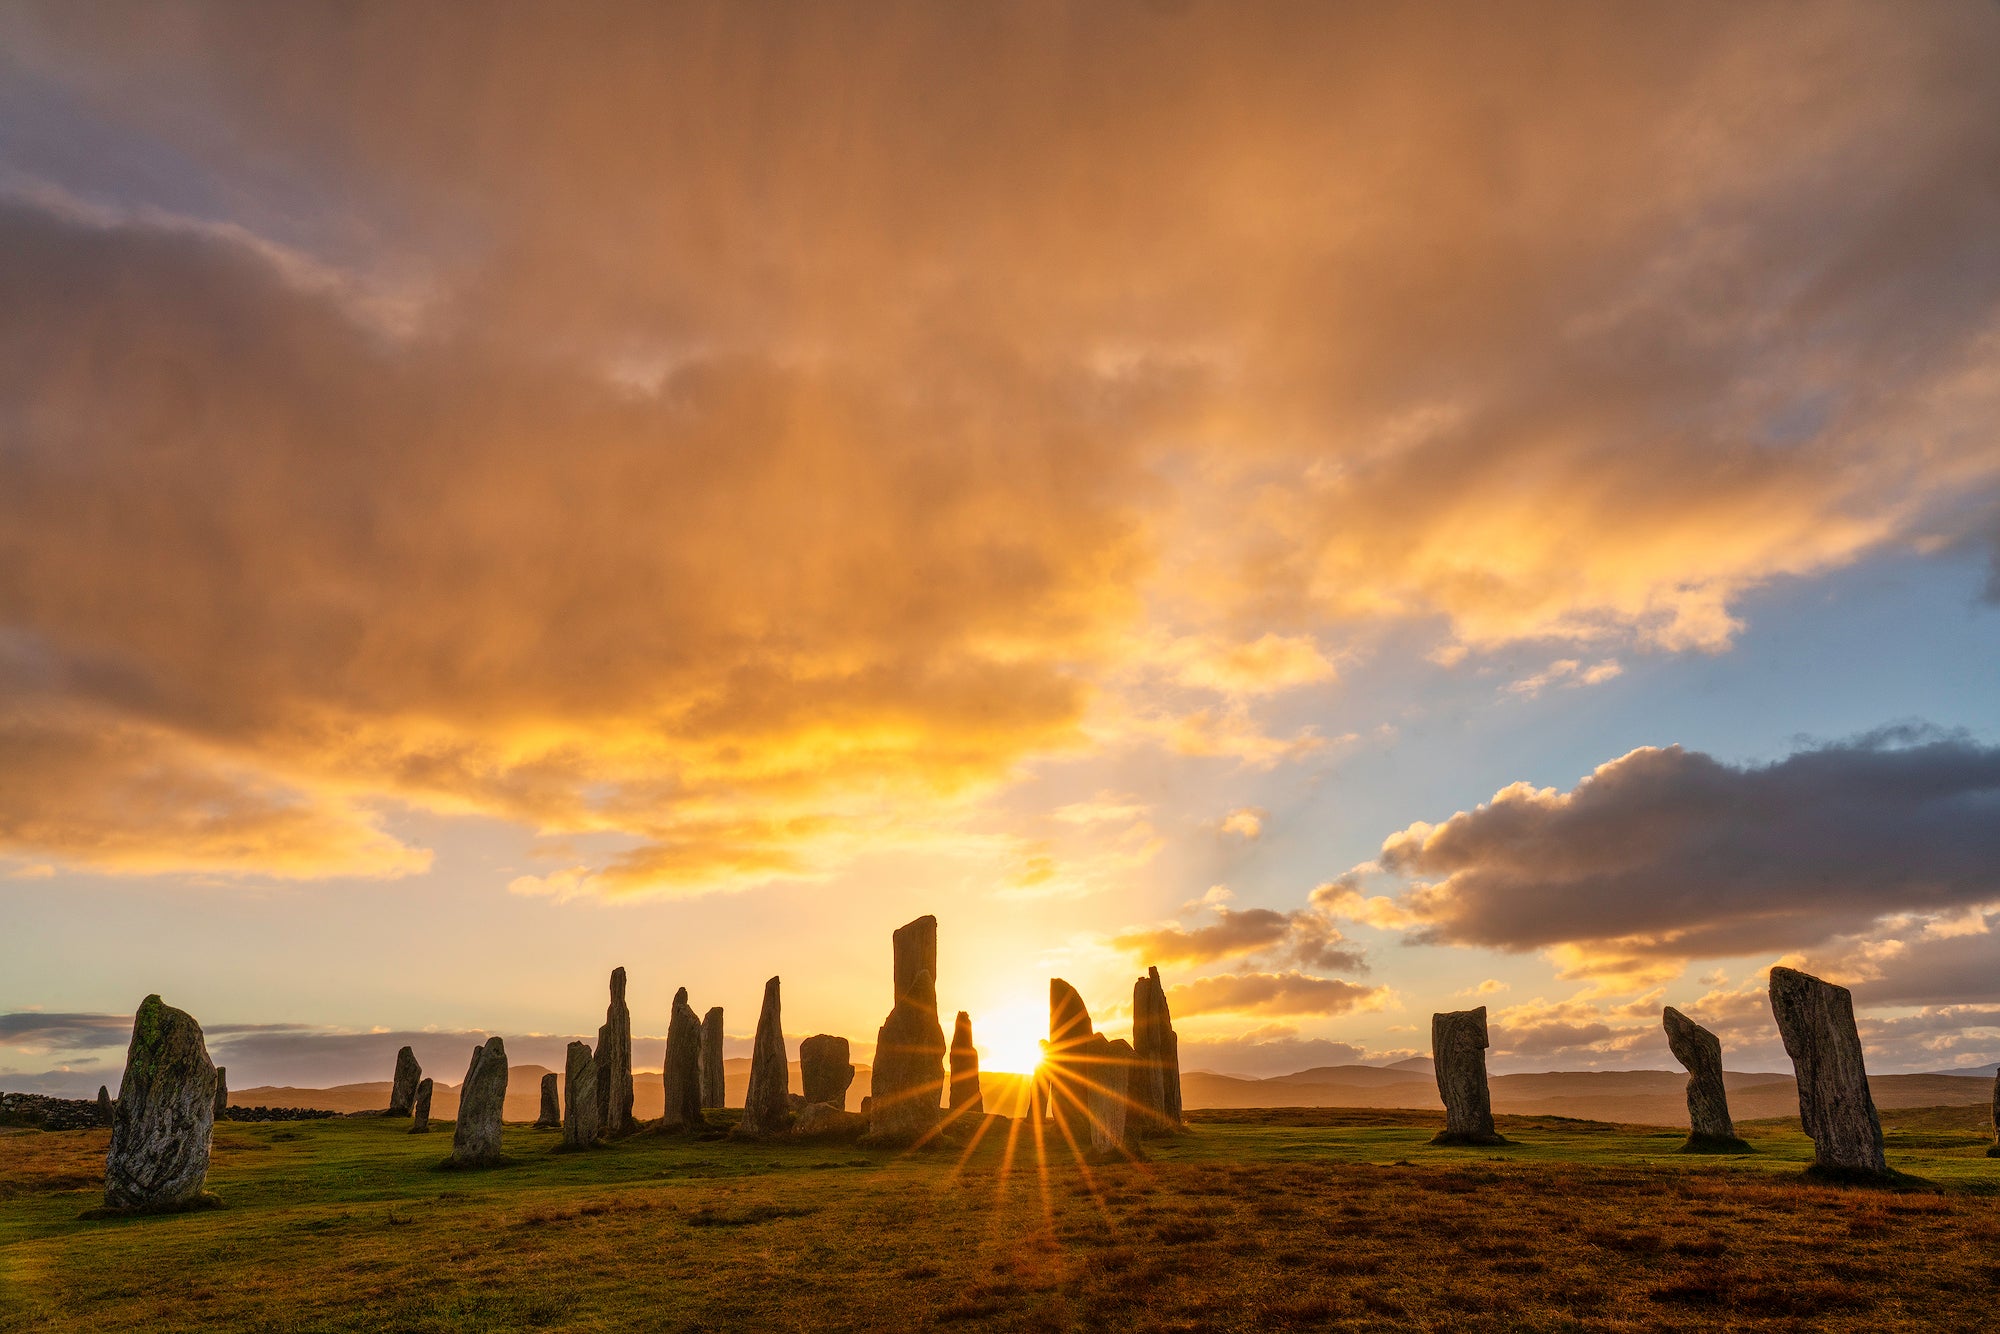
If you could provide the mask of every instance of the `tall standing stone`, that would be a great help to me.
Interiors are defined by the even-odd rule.
[[[748,1137],[780,1134],[789,1127],[789,1069],[782,1031],[780,992],[780,979],[774,976],[767,981],[753,1044],[746,1102],[736,1133]]]
[[[718,1005],[707,1011],[701,1023],[700,1086],[701,1102],[704,1109],[724,1107],[726,1090],[723,1047],[724,1037],[724,1010]]]
[[[949,1105],[954,1117],[978,1117],[984,1115],[983,1095],[980,1081],[978,1055],[973,1039],[970,1017],[966,1011],[957,1012],[949,1053],[950,1082]]]
[[[460,1167],[486,1166],[502,1163],[501,1140],[502,1116],[509,1072],[503,1040],[496,1035],[475,1050],[460,1095],[449,1165]]]
[[[1107,1040],[1100,1034],[1095,1034],[1081,1049],[1081,1060],[1087,1076],[1085,1103],[1089,1124],[1089,1147],[1093,1156],[1109,1158],[1134,1156],[1128,1097],[1129,1076],[1134,1066],[1134,1049],[1125,1040]]]
[[[701,1092],[702,1023],[689,1004],[686,988],[676,991],[672,1007],[663,1065],[664,1109],[662,1128],[669,1131],[691,1131],[705,1128]]]
[[[1995,1129],[1995,1144],[1987,1149],[1987,1157],[2000,1157],[2000,1070],[1996,1070],[1992,1103],[1992,1116]],[[99,1096],[102,1103],[102,1089]]]
[[[594,1056],[589,1045],[581,1041],[571,1041],[567,1048],[564,1080],[565,1110],[563,1122],[563,1147],[567,1149],[587,1149],[599,1139],[599,1104]]]
[[[919,974],[929,974],[934,986],[938,975],[937,952],[937,921],[934,915],[924,915],[892,931],[892,985],[894,998],[898,1000],[914,992]]]
[[[540,1099],[538,1115],[534,1125],[536,1129],[560,1129],[562,1119],[559,1098],[559,1078],[553,1071],[542,1075],[540,1082]]]
[[[1433,1016],[1433,1057],[1436,1081],[1446,1109],[1446,1127],[1430,1141],[1434,1144],[1502,1144],[1508,1142],[1496,1132],[1492,1117],[1484,1054],[1489,1044],[1485,1006],[1467,1011],[1438,1013]]]
[[[1081,1147],[1088,1139],[1088,1089],[1091,1076],[1084,1060],[1084,1049],[1095,1035],[1088,1009],[1079,993],[1063,979],[1051,978],[1049,1036],[1043,1048],[1042,1075],[1046,1088],[1049,1114],[1071,1143]]]
[[[602,1040],[596,1058],[600,1088],[600,1105],[603,1113],[602,1132],[609,1139],[632,1133],[635,1128],[630,1012],[626,1002],[626,971],[619,966],[610,974],[610,998],[605,1025],[601,1029]]]
[[[101,1085],[97,1098],[96,1123],[100,1126],[109,1126],[113,1123],[114,1110],[107,1086]]]
[[[1815,1141],[1815,1170],[1846,1175],[1881,1176],[1888,1175],[1879,1120],[1868,1084],[1849,991],[1797,970],[1773,966],[1769,984],[1770,1001],[1786,1050],[1794,1063],[1803,1129]]]
[[[847,1038],[822,1034],[803,1039],[799,1048],[803,1094],[807,1104],[823,1104],[844,1111],[846,1097],[855,1075],[855,1068],[850,1059],[850,1045]]]
[[[1133,1034],[1134,1064],[1129,1083],[1132,1116],[1141,1134],[1177,1130],[1183,1122],[1176,1033],[1157,967],[1150,967],[1147,975],[1136,980],[1133,997]]]
[[[163,1212],[193,1207],[206,1201],[203,1189],[210,1156],[215,1096],[215,1069],[209,1059],[200,1027],[187,1013],[165,1005],[158,995],[149,995],[137,1011],[110,1142],[105,1179],[105,1208],[121,1212]]]
[[[417,1134],[429,1133],[433,1088],[433,1081],[429,1078],[423,1078],[418,1083],[411,1110],[411,1125],[408,1133]]]
[[[389,1116],[411,1116],[417,1088],[422,1075],[421,1068],[410,1046],[405,1045],[399,1050],[396,1060],[388,1109],[385,1114]]]
[[[935,916],[923,915],[892,933],[892,964],[893,1006],[879,1031],[872,1072],[868,1140],[881,1144],[916,1144],[929,1138],[938,1128],[944,1095],[946,1044],[937,1009],[935,985],[937,923]]]
[[[593,1068],[595,1073],[596,1121],[600,1138],[604,1137],[604,1128],[609,1124],[611,1117],[611,1083],[608,1072],[607,1062],[612,1045],[609,1023],[599,1027],[596,1046],[593,1053]]]
[[[1720,1043],[1718,1037],[1669,1006],[1663,1010],[1663,1024],[1672,1054],[1690,1072],[1685,1092],[1690,1120],[1690,1134],[1682,1149],[1687,1152],[1746,1152],[1750,1147],[1736,1136],[1727,1104]]]
[[[226,1067],[218,1066],[215,1068],[216,1080],[213,1109],[213,1119],[219,1121],[227,1119],[228,1099],[228,1091]]]

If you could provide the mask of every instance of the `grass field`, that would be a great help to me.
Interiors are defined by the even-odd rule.
[[[1041,1154],[1028,1127],[990,1134],[969,1154],[636,1138],[585,1155],[550,1154],[554,1134],[508,1127],[509,1167],[465,1174],[436,1171],[450,1132],[411,1137],[397,1121],[219,1125],[210,1184],[226,1208],[172,1217],[85,1222],[77,1214],[98,1202],[106,1132],[0,1132],[0,1328],[13,1331],[192,1330],[1160,1329],[1711,1330],[1991,1328],[2000,1304],[2000,1160],[1982,1156],[1992,1133],[1976,1108],[1885,1112],[1891,1164],[1931,1184],[1904,1192],[1826,1188],[1801,1178],[1811,1148],[1792,1121],[1743,1125],[1758,1153],[1724,1160],[1675,1155],[1680,1133],[1547,1118],[1501,1118],[1514,1148],[1432,1149],[1436,1114],[1311,1109],[1213,1112],[1138,1163],[1086,1167],[1053,1143]]]

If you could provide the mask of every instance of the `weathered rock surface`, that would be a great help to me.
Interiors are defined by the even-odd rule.
[[[227,1072],[226,1067],[218,1066],[215,1069],[216,1080],[213,1107],[213,1119],[218,1120],[227,1119],[229,1102],[228,1097]]]
[[[1797,970],[1776,966],[1770,971],[1769,997],[1784,1045],[1794,1063],[1803,1128],[1815,1143],[1815,1170],[1843,1175],[1887,1176],[1880,1124],[1867,1079],[1849,991]]]
[[[788,1060],[782,1034],[780,990],[780,979],[774,976],[767,981],[753,1044],[749,1080],[744,1111],[735,1133],[746,1138],[782,1134],[789,1128],[790,1114],[787,1101],[789,1086]]]
[[[892,931],[892,995],[898,1000],[914,991],[918,974],[928,974],[934,985],[938,975],[937,958],[937,921],[934,915],[924,915]]]
[[[429,1133],[433,1088],[433,1081],[429,1078],[421,1078],[417,1085],[412,1104],[410,1133],[415,1134]]]
[[[1727,1104],[1720,1041],[1715,1035],[1670,1006],[1663,1010],[1663,1025],[1672,1054],[1689,1072],[1686,1094],[1691,1130],[1683,1152],[1747,1152],[1750,1146],[1736,1136]]]
[[[1433,1058],[1437,1085],[1446,1110],[1446,1127],[1430,1141],[1434,1144],[1499,1144],[1508,1142],[1496,1132],[1492,1116],[1484,1053],[1489,1045],[1485,1006],[1467,1011],[1436,1013],[1433,1018]]]
[[[403,1046],[397,1054],[389,1105],[385,1115],[392,1116],[411,1116],[417,1088],[422,1076],[421,1068],[410,1046]]]
[[[107,1086],[101,1084],[96,1103],[96,1123],[101,1126],[108,1126],[112,1124],[114,1112],[113,1105],[109,1095]],[[1996,1106],[2000,1106],[2000,1094],[1996,1094]]]
[[[980,1084],[978,1054],[974,1042],[969,1014],[961,1010],[956,1016],[949,1052],[949,1106],[954,1118],[984,1116],[983,1094]]]
[[[720,1006],[709,1009],[701,1020],[700,1093],[702,1107],[720,1109],[725,1105],[725,1082],[723,1049],[724,1035],[724,1010]]]
[[[626,971],[620,966],[610,974],[610,999],[600,1050],[596,1053],[604,1138],[615,1138],[630,1134],[637,1128],[633,1112],[635,1099],[632,1068],[631,1018],[626,999]]]
[[[685,987],[676,992],[672,1007],[663,1065],[664,1109],[661,1129],[674,1132],[697,1131],[706,1127],[702,1101],[701,1070],[703,1023],[690,1006]]]
[[[208,1200],[203,1189],[210,1156],[215,1098],[215,1073],[198,1023],[184,1012],[164,1004],[158,995],[149,995],[136,1013],[120,1095],[116,1105],[105,1177],[105,1209],[126,1212],[165,1212],[194,1207]]]
[[[1051,978],[1049,1036],[1044,1047],[1042,1074],[1050,1120],[1055,1121],[1070,1143],[1082,1146],[1088,1139],[1087,1091],[1090,1077],[1083,1060],[1083,1051],[1095,1034],[1089,1012],[1079,993],[1062,978]]]
[[[1124,1040],[1108,1040],[1097,1033],[1081,1049],[1083,1070],[1087,1079],[1085,1101],[1089,1122],[1089,1152],[1102,1159],[1133,1156],[1133,1137],[1131,1133],[1128,1100],[1129,1080],[1134,1064],[1134,1048]]]
[[[508,1073],[507,1056],[502,1038],[495,1036],[474,1051],[460,1095],[449,1165],[459,1167],[489,1166],[502,1162],[501,1128]]]
[[[1149,967],[1148,974],[1135,982],[1133,1004],[1133,1061],[1130,1101],[1136,1130],[1141,1134],[1172,1132],[1182,1127],[1182,1103],[1177,1038],[1157,967]]]
[[[1987,1157],[2000,1157],[2000,1071],[1996,1071],[1992,1104],[1992,1113],[1996,1139],[1996,1144],[1987,1150]]]
[[[845,1037],[817,1034],[802,1040],[799,1050],[803,1095],[807,1104],[822,1104],[844,1111],[846,1097],[855,1075],[855,1068],[850,1059],[850,1043]]]
[[[594,1056],[589,1045],[581,1041],[571,1041],[567,1047],[564,1080],[565,1113],[563,1123],[563,1147],[567,1149],[584,1149],[598,1141],[599,1106]]]
[[[944,1094],[946,1043],[937,1010],[932,975],[920,970],[901,994],[879,1030],[871,1078],[870,1141],[886,1145],[920,1143],[934,1134],[939,1124]]]
[[[554,1072],[543,1074],[540,1083],[540,1098],[538,1116],[533,1126],[537,1129],[559,1129],[562,1122],[559,1095],[559,1078]]]
[[[829,1141],[851,1141],[860,1139],[869,1129],[869,1119],[863,1114],[845,1111],[827,1103],[808,1103],[796,1114],[791,1133],[795,1138]]]

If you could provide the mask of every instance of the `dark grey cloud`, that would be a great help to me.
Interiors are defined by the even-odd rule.
[[[0,1046],[35,1047],[58,1051],[86,1051],[128,1043],[133,1017],[90,1013],[54,1013],[28,1011],[0,1014]]]

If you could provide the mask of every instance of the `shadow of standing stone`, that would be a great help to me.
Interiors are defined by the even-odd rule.
[[[1435,1145],[1502,1145],[1510,1142],[1496,1132],[1492,1116],[1484,1053],[1489,1045],[1485,1006],[1473,1010],[1437,1013],[1433,1017],[1433,1058],[1437,1085],[1446,1110],[1446,1127],[1429,1141]]]
[[[1672,1054],[1690,1072],[1685,1092],[1690,1119],[1690,1134],[1679,1151],[1687,1153],[1752,1153],[1751,1146],[1736,1136],[1727,1104],[1720,1043],[1717,1036],[1670,1006],[1663,1010],[1663,1025]]]
[[[1868,1084],[1849,991],[1797,970],[1773,966],[1769,984],[1770,1001],[1786,1051],[1794,1062],[1802,1125],[1815,1145],[1814,1174],[1856,1180],[1889,1177],[1879,1120]]]
[[[203,1189],[210,1156],[214,1113],[216,1078],[199,1025],[187,1013],[165,1005],[158,995],[149,995],[136,1013],[107,1158],[103,1209],[87,1212],[86,1217],[176,1212],[220,1203]]]
[[[459,1168],[493,1166],[504,1162],[501,1147],[501,1124],[509,1072],[503,1039],[495,1035],[474,1052],[461,1093],[454,1127],[453,1148],[446,1166]]]

